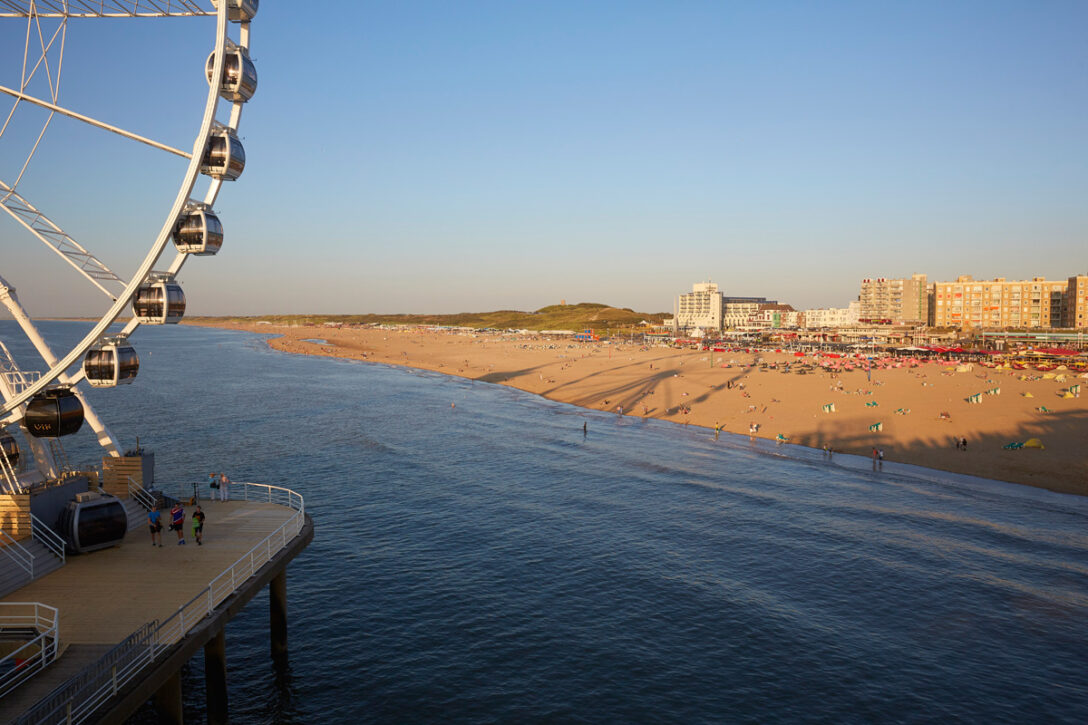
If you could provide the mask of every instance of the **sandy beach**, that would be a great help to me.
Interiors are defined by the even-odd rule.
[[[774,352],[721,352],[522,338],[502,335],[321,327],[295,327],[204,320],[196,324],[277,335],[268,341],[274,349],[297,354],[321,355],[413,367],[514,387],[552,399],[617,414],[649,417],[747,435],[755,425],[761,438],[870,457],[874,447],[883,451],[886,460],[1034,486],[1060,492],[1088,495],[1088,396],[1066,397],[1070,384],[1088,388],[1088,380],[1071,371],[1036,372],[930,362],[886,368],[797,373],[798,364],[815,362],[814,358]],[[1036,438],[1045,448],[1005,449],[1006,445]],[[958,438],[967,438],[965,450],[954,444]]]

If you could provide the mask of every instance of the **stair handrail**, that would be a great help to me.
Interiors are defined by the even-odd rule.
[[[0,602],[0,629],[7,627],[31,627],[39,634],[24,645],[0,659],[0,698],[53,662],[57,657],[59,639],[58,632],[58,609],[38,602]]]
[[[17,540],[4,530],[0,528],[0,542],[5,542],[5,545],[0,546],[0,552],[4,553],[30,576],[32,581],[34,577],[34,558],[33,554]]]
[[[128,480],[127,489],[130,497],[137,501],[145,510],[150,511],[157,507],[157,500],[131,476],[125,476]]]
[[[59,558],[62,564],[66,563],[66,544],[64,539],[35,515],[30,513],[32,537],[41,543],[52,553]]]

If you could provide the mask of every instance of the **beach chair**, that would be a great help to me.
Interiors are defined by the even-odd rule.
[[[1003,446],[1003,449],[1010,450],[1018,450],[1024,447],[1024,442],[1011,442]]]
[[[867,407],[877,407],[878,405],[879,404],[875,401],[872,401],[865,403],[866,408]]]
[[[788,442],[788,437],[780,433],[776,435],[776,441],[780,443]]]
[[[836,412],[835,403],[830,403],[822,406],[823,412],[826,413],[831,413]]]
[[[869,425],[869,432],[877,432],[882,431],[883,427],[882,421]]]
[[[1036,410],[1041,413],[1050,413],[1051,411],[1045,406],[1040,406],[1036,408]]]

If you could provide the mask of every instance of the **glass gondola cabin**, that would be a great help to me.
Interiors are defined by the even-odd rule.
[[[228,19],[233,22],[248,22],[252,20],[257,13],[259,6],[259,0],[228,0]],[[212,0],[212,4],[218,8],[219,0]]]
[[[58,517],[57,530],[65,540],[68,549],[76,553],[85,553],[118,545],[123,541],[127,528],[127,516],[124,506],[117,498],[107,495],[84,495],[75,500],[69,501]]]
[[[129,384],[135,379],[139,368],[139,360],[134,348],[122,341],[107,341],[87,352],[82,369],[89,384],[94,387],[114,387],[121,384]]]
[[[84,418],[83,405],[69,388],[54,388],[35,395],[27,405],[23,423],[30,435],[39,438],[55,438],[76,433],[81,428]]]
[[[4,431],[0,431],[0,456],[11,466],[16,466],[20,457],[20,450],[16,440],[13,436]]]
[[[138,289],[133,301],[133,310],[136,317],[144,324],[177,324],[184,315],[186,304],[185,296],[180,285],[168,279],[152,280]]]
[[[251,99],[257,88],[257,74],[254,65],[245,50],[237,47],[226,50],[222,81],[219,89],[220,97],[232,102],[245,102]],[[206,68],[206,77],[211,84],[216,56],[213,51],[207,59]]]
[[[209,138],[201,164],[200,172],[214,178],[229,181],[236,180],[244,170],[245,162],[245,153],[242,145],[233,132],[224,127],[213,132]]]
[[[209,210],[202,208],[197,208],[190,210],[183,214],[176,225],[172,234],[174,244],[180,252],[201,256],[215,255],[221,247],[223,240],[223,228],[217,216]]]

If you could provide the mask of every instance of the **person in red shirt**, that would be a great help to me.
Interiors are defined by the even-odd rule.
[[[184,532],[184,522],[185,516],[184,509],[181,503],[177,502],[171,510],[171,520],[170,529],[177,532],[178,540],[178,545],[185,545]]]

